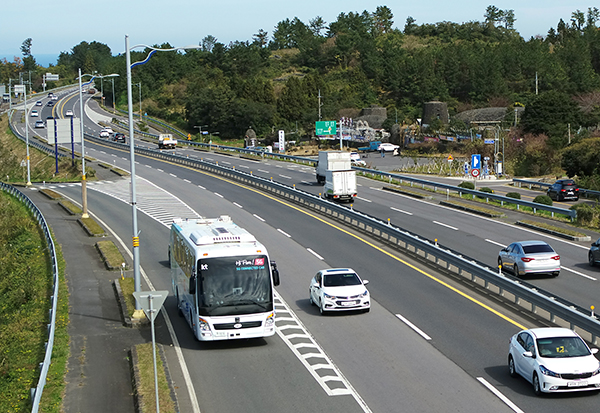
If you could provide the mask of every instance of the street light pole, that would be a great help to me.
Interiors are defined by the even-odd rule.
[[[26,87],[23,88],[24,93],[25,103],[25,121],[26,143],[26,153],[27,175],[27,181],[26,185],[31,187],[30,172],[30,162],[29,143],[28,128],[29,130],[28,119],[27,100]]]
[[[81,151],[82,165],[82,207],[83,209],[82,214],[82,218],[89,218],[87,206],[87,186],[85,166],[85,155],[84,136],[83,113],[82,76],[80,67],[78,71],[79,87],[80,116]]]
[[[134,291],[139,292],[141,288],[140,275],[139,248],[139,235],[137,219],[136,179],[135,170],[135,157],[134,134],[132,91],[132,78],[131,71],[132,67],[146,63],[155,52],[160,51],[171,51],[185,49],[197,49],[201,47],[196,45],[166,49],[159,49],[144,45],[129,46],[129,36],[125,35],[126,66],[127,80],[128,116],[129,128],[130,152],[131,186],[132,224],[133,259]],[[144,60],[132,64],[130,52],[132,48],[143,47],[152,50]],[[136,299],[136,310],[133,318],[142,317],[143,313]],[[141,103],[141,82],[140,84],[140,105]]]

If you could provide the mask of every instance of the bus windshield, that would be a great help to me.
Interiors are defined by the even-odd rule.
[[[198,260],[198,272],[197,284],[199,315],[214,316],[259,313],[273,310],[273,301],[268,258],[262,254],[254,256],[210,258]]]

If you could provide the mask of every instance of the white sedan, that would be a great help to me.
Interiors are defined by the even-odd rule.
[[[69,117],[73,117],[74,115],[73,111],[72,110],[68,110],[65,112],[65,116]]]
[[[399,150],[399,145],[397,145],[390,143],[381,143],[378,148],[378,151],[392,152],[397,149]]]
[[[508,366],[511,377],[522,376],[533,385],[534,392],[537,396],[543,393],[551,393],[600,390],[600,363],[594,355],[598,352],[597,348],[590,349],[580,336],[575,332],[567,328],[548,327],[523,330],[512,337],[509,343]]]
[[[347,268],[337,268],[335,269],[325,269],[320,271],[312,278],[309,288],[309,300],[311,304],[319,307],[321,314],[331,311],[361,310],[367,313],[370,309],[370,295],[365,286],[368,284],[368,280],[362,280],[354,270]]]
[[[32,110],[30,114],[31,117],[39,117],[39,114],[37,110]]]

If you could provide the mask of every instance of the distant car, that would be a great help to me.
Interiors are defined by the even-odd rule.
[[[48,93],[47,97],[48,99],[52,99],[54,97],[54,93],[50,92],[51,93]]]
[[[55,102],[52,100],[51,100],[47,102],[47,106],[50,107],[54,106]]]
[[[553,185],[549,187],[547,191],[547,195],[552,199],[558,201],[569,200],[573,200],[577,201],[579,198],[579,189],[577,185],[574,180],[570,179],[564,179],[560,180],[557,180]]]
[[[378,147],[378,151],[392,152],[397,149],[399,150],[399,145],[397,145],[390,143],[381,143]]]
[[[361,159],[360,154],[357,152],[351,152],[350,155],[351,164],[357,166],[364,167],[366,166],[366,162],[365,161]]]
[[[550,245],[543,241],[522,241],[510,244],[509,246],[500,250],[498,258],[498,265],[504,269],[509,269],[515,276],[519,276],[529,274],[550,274],[554,276],[558,276],[560,272],[560,257]]]
[[[309,300],[311,304],[319,307],[321,314],[324,314],[329,311],[337,311],[360,310],[367,312],[370,310],[370,296],[368,291],[365,286],[369,283],[367,280],[362,280],[354,270],[347,268],[336,268],[334,269],[325,269],[318,272],[311,280],[309,287]]]
[[[39,117],[39,114],[37,110],[32,110],[30,114],[31,117]]]
[[[124,134],[120,133],[114,133],[112,136],[112,140],[116,142],[122,143],[126,143],[126,139]]]
[[[72,110],[68,110],[65,112],[65,116],[69,117],[73,117],[74,115],[73,111]]]
[[[109,138],[111,134],[105,129],[102,129],[99,134],[100,137],[105,138]]]
[[[42,104],[43,106],[42,101],[37,101],[35,105],[36,106],[42,106]]]
[[[600,264],[600,239],[599,239],[592,243],[588,253],[588,261],[590,266],[594,266],[598,264]]]
[[[37,120],[35,124],[35,128],[45,128],[45,125],[43,121],[41,120]]]
[[[508,362],[509,373],[511,377],[521,376],[531,383],[535,394],[600,390],[600,363],[594,355],[598,352],[597,348],[590,349],[581,337],[575,332],[567,328],[547,327],[523,330],[513,336],[509,341]]]
[[[52,100],[56,101],[58,100],[58,96],[54,94],[52,94],[51,99]]]
[[[115,133],[112,129],[111,127],[103,127],[103,131],[104,130],[110,134],[111,135]]]

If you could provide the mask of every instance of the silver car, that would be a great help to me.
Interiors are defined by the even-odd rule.
[[[529,274],[550,274],[554,276],[558,276],[560,272],[560,257],[550,245],[543,241],[522,241],[513,243],[499,252],[498,261],[498,265],[503,269],[507,269],[513,272],[515,276],[519,276]]]

